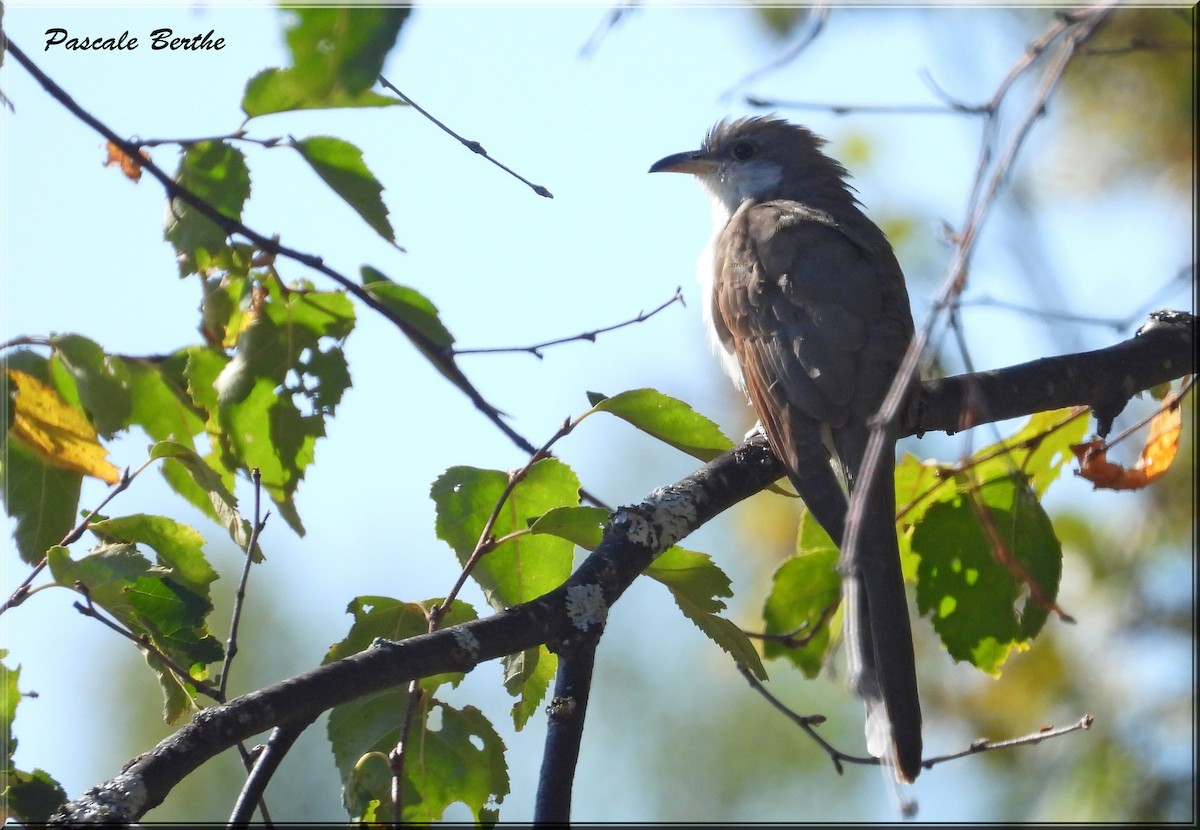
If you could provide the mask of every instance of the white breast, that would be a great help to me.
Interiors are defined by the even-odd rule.
[[[715,255],[720,237],[732,214],[723,199],[710,191],[712,199],[712,213],[713,231],[697,262],[697,278],[701,288],[702,318],[704,322],[711,347],[720,360],[723,368],[739,389],[746,391],[742,371],[735,354],[720,341],[713,319],[714,310],[713,297],[713,288],[715,276]]]

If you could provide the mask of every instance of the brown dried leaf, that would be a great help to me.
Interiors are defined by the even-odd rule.
[[[140,180],[142,173],[141,163],[132,158],[113,142],[110,141],[106,143],[107,156],[104,166],[118,165],[125,176],[135,182]],[[139,150],[138,154],[140,158],[149,160],[149,156],[144,152]]]
[[[1080,461],[1080,470],[1076,473],[1092,482],[1096,488],[1119,490],[1139,489],[1153,483],[1169,469],[1177,455],[1182,426],[1182,413],[1178,403],[1179,397],[1176,393],[1164,400],[1162,408],[1151,421],[1146,441],[1138,460],[1132,469],[1127,469],[1119,464],[1106,460],[1107,444],[1099,439],[1070,447]]]

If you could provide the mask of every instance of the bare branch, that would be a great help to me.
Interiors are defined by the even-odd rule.
[[[533,824],[566,824],[570,822],[573,785],[580,751],[595,662],[595,657],[600,635],[599,629],[593,636],[585,637],[560,650],[553,696],[547,710],[547,730],[535,801]]]
[[[491,347],[454,350],[457,355],[470,354],[527,352],[541,360],[544,356],[540,350],[550,347],[571,342],[583,340],[594,343],[598,335],[610,332],[628,326],[646,321],[674,303],[685,304],[681,287],[677,287],[674,296],[670,299],[648,312],[639,312],[634,318],[612,325],[595,329],[575,335],[553,339],[528,346],[510,347]]]
[[[1071,726],[1057,729],[1045,727],[1029,735],[1007,740],[995,741],[988,739],[977,739],[965,750],[955,753],[924,759],[923,766],[927,769],[941,763],[984,752],[1021,746],[1033,745],[1078,731],[1089,730],[1094,721],[1093,716],[1085,714],[1080,720]]]
[[[636,10],[627,3],[618,3],[609,8],[579,51],[579,58],[589,59],[598,48],[602,39],[615,28],[623,19]]]
[[[228,827],[239,827],[247,824],[256,807],[262,811],[265,824],[272,825],[263,798],[266,787],[289,750],[311,722],[307,723],[292,723],[275,728],[266,744],[255,748],[254,752],[243,755],[243,760],[250,772],[237,800],[227,823]]]
[[[240,579],[234,595],[234,600],[226,651],[221,671],[219,684],[220,700],[224,700],[228,685],[228,680],[232,661],[238,650],[237,637],[250,569],[260,534],[270,514],[261,515],[261,474],[257,467],[250,472],[254,488],[254,519],[252,531],[246,545],[245,558]]]
[[[541,185],[533,183],[510,168],[489,155],[479,142],[464,138],[426,111],[381,75],[379,79],[383,86],[391,91],[431,122],[458,141],[473,152],[482,156],[490,162],[531,188],[537,195],[547,198],[553,198],[553,194],[548,189]]]
[[[972,106],[963,104],[945,105],[910,104],[846,104],[776,99],[747,95],[743,100],[748,106],[759,108],[826,112],[840,116],[859,114],[906,115],[986,115],[991,112],[987,105]]]
[[[810,8],[809,15],[795,42],[767,64],[749,73],[720,95],[720,100],[726,100],[738,89],[796,60],[821,33],[828,19],[831,7],[829,3],[824,1],[813,4]]]

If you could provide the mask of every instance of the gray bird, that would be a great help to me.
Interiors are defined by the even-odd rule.
[[[670,155],[652,165],[649,172],[693,173],[713,200],[714,233],[699,264],[704,319],[727,372],[748,395],[772,449],[813,516],[841,548],[846,528],[847,496],[829,460],[837,464],[851,493],[857,485],[872,420],[888,391],[914,331],[903,274],[885,235],[862,211],[846,181],[847,169],[821,151],[825,141],[803,127],[773,118],[755,117],[717,123],[698,150]],[[921,722],[911,631],[897,544],[893,477],[895,436],[889,434],[879,480],[871,486],[853,561],[841,558],[850,685],[867,706],[867,750],[891,765],[899,782],[911,782],[919,775],[922,749]]]

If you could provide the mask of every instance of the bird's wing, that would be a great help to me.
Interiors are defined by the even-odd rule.
[[[714,317],[729,334],[730,344],[744,366],[757,366],[761,383],[757,394],[764,399],[792,406],[803,416],[838,429],[848,420],[859,384],[861,356],[871,326],[880,318],[882,298],[878,277],[868,253],[825,213],[794,202],[776,201],[744,206],[731,219],[718,244],[713,296]]]
[[[913,332],[902,275],[881,232],[844,228],[827,213],[793,201],[745,204],[733,216],[718,242],[713,289],[714,317],[740,362],[748,393],[773,448],[814,517],[841,548],[847,503],[829,466],[827,450],[837,453],[853,489],[869,432],[868,418],[877,411]],[[872,491],[855,563],[843,563],[851,682],[868,707],[868,744],[874,754],[886,755],[902,780],[915,779],[921,761],[920,713],[909,623],[894,525],[894,492],[889,474]]]

